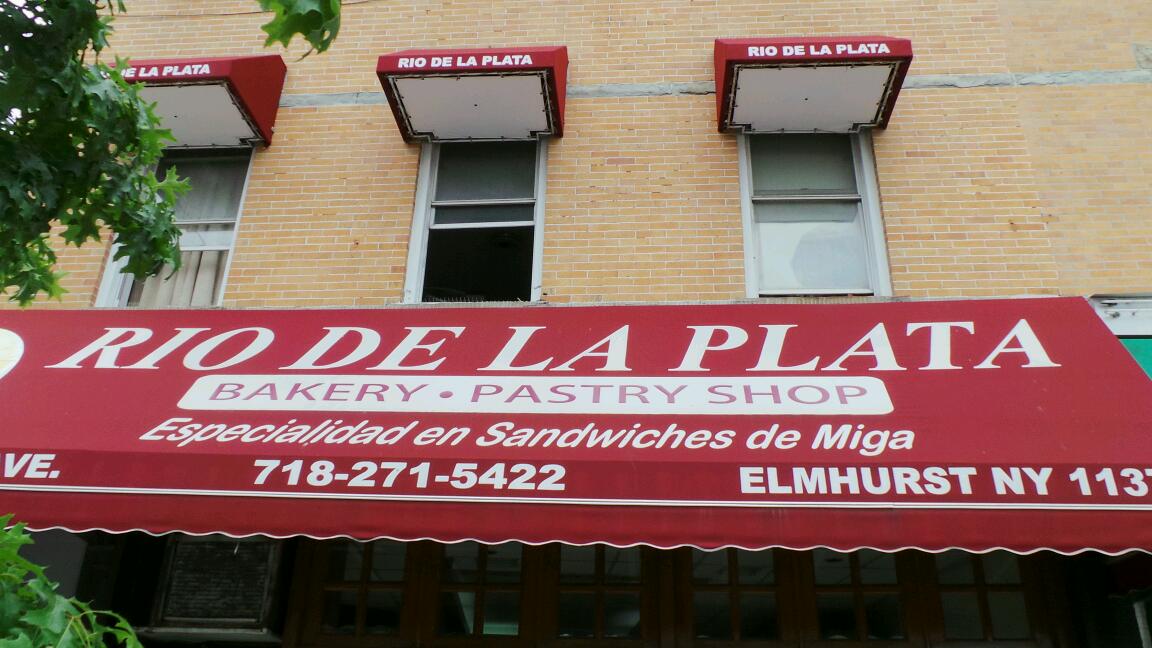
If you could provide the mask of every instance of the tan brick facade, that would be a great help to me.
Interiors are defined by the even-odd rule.
[[[329,53],[264,46],[257,0],[127,0],[112,41],[116,56],[140,59],[281,55],[288,69],[270,146],[247,150],[247,128],[217,78],[181,76],[174,105],[234,148],[172,153],[166,158],[211,189],[180,205],[186,264],[173,281],[129,285],[111,268],[114,243],[58,248],[67,294],[24,311],[0,298],[0,510],[36,530],[49,577],[70,570],[62,593],[124,615],[148,648],[957,648],[1147,648],[1152,606],[1152,360],[1152,0],[343,0],[343,29]],[[566,46],[568,65],[563,137],[517,142],[407,143],[388,100],[398,94],[455,127],[488,108],[486,128],[510,114],[551,127],[538,110],[552,89],[532,72],[480,89],[468,70],[381,87],[377,57],[405,49]],[[772,70],[724,69],[758,91],[716,96],[715,40],[883,36],[916,52],[886,128],[844,134],[885,107],[859,98],[899,67],[784,63]],[[798,137],[719,132],[717,103],[776,129],[833,125]],[[531,111],[501,101],[510,86],[532,97]],[[188,96],[220,109],[185,111]],[[979,299],[1058,296],[1096,299]]]
[[[1030,2],[993,1],[897,2],[874,0],[804,2],[645,0],[618,2],[508,2],[349,2],[342,32],[331,52],[300,59],[301,46],[284,55],[289,67],[284,98],[370,92],[373,102],[281,108],[272,145],[255,156],[224,299],[225,307],[376,306],[401,301],[420,149],[402,141],[373,72],[376,56],[403,48],[567,44],[570,89],[586,89],[627,84],[711,84],[713,42],[716,37],[881,34],[911,39],[917,55],[889,127],[873,138],[894,295],[903,298],[1152,291],[1152,70],[1140,69],[1135,49],[1152,43],[1152,6],[1145,0]],[[736,136],[717,133],[713,95],[676,89],[662,97],[589,92],[568,98],[565,136],[548,146],[542,294],[548,303],[743,299],[744,253]],[[130,0],[129,13],[117,19],[114,43],[118,56],[216,56],[262,52],[259,15],[252,0],[185,2]],[[59,307],[91,306],[106,252],[95,246],[61,253],[69,293]]]

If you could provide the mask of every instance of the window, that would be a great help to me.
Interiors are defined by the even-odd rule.
[[[907,638],[903,620],[896,554],[867,550],[862,550],[848,554],[817,548],[811,553],[819,634],[821,639],[903,640]]]
[[[640,548],[618,548],[607,546],[576,546],[562,545],[560,549],[559,574],[559,591],[556,599],[557,637],[564,639],[639,639],[642,635],[642,557]]]
[[[409,255],[405,302],[531,301],[539,299],[543,176],[545,143],[538,141],[429,144],[424,148]]]
[[[913,646],[987,646],[1041,648],[1064,621],[1053,614],[1060,590],[1048,598],[1040,586],[1059,587],[1059,570],[1044,557],[1019,557],[1002,551],[982,555],[956,551],[934,554],[912,551],[886,553],[865,549],[856,552],[724,549],[709,551],[687,548],[669,550],[635,547],[455,543],[377,541],[373,543],[332,541],[304,544],[284,647],[393,648],[432,647],[523,648],[530,645],[546,648],[750,648],[820,646],[909,648]]]
[[[943,618],[943,637],[948,640],[1008,640],[1031,639],[1032,632],[1027,609],[1025,592],[1017,556],[1004,551],[996,551],[982,555],[954,550],[935,555],[936,572]]]
[[[442,636],[489,635],[515,636],[520,634],[523,545],[513,542],[496,545],[485,545],[474,542],[464,542],[444,546],[441,567],[439,607],[437,615],[437,634]]]
[[[747,136],[741,139],[742,181],[744,191],[746,278],[748,296],[843,294],[891,294],[869,134],[862,133],[853,135],[827,134],[791,134]]]
[[[779,639],[779,627],[774,552],[731,549],[709,552],[692,549],[692,606],[693,634],[697,639],[751,641]]]
[[[245,185],[251,154],[249,148],[235,151],[203,153],[186,151],[168,153],[157,168],[157,175],[162,177],[173,166],[179,175],[190,180],[192,189],[177,201],[175,219],[182,232],[180,240],[181,266],[174,274],[169,266],[155,276],[141,281],[121,272],[123,264],[112,261],[105,273],[98,303],[105,306],[158,307],[188,307],[211,306],[219,303],[234,241],[235,230]]]
[[[326,569],[323,584],[320,632],[325,635],[348,635],[360,637],[376,635],[395,635],[399,630],[404,587],[406,546],[402,543],[382,540],[370,543],[347,541],[329,543],[324,548],[327,553]]]

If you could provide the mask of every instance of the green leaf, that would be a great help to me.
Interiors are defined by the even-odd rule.
[[[0,648],[94,648],[107,645],[141,648],[138,638],[124,618],[112,612],[94,611],[88,604],[57,594],[57,584],[45,577],[42,569],[18,555],[20,548],[33,542],[21,524],[11,525],[11,515],[0,516]]]
[[[16,116],[0,122],[0,291],[24,306],[40,295],[56,298],[63,294],[62,274],[54,269],[57,256],[48,232],[58,223],[63,243],[76,246],[101,241],[105,230],[136,240],[132,250],[137,266],[157,269],[178,261],[178,228],[172,223],[175,201],[188,184],[172,180],[157,194],[154,169],[172,135],[161,127],[153,108],[121,74],[126,62],[116,61],[117,68],[85,62],[85,51],[103,49],[111,32],[110,21],[91,0],[62,0],[38,4],[40,21],[18,25],[24,12],[0,10],[0,70],[0,114]]]
[[[42,607],[29,611],[24,618],[23,623],[40,628],[44,631],[56,635],[63,635],[67,632],[72,619],[76,615],[77,611],[71,602],[62,596],[50,596],[53,592],[47,592],[49,598]],[[43,585],[43,581],[34,581],[34,583]]]
[[[294,36],[300,35],[312,46],[305,56],[314,51],[325,52],[337,36],[340,28],[341,4],[340,0],[259,0],[262,9],[273,13],[273,18],[260,28],[268,34],[265,46],[280,43],[287,47]]]
[[[109,232],[115,235],[130,272],[142,278],[179,265],[179,230],[173,223],[175,202],[189,186],[171,173],[161,180],[153,172],[172,136],[155,114],[155,106],[141,98],[138,84],[129,83],[122,76],[128,62],[117,58],[113,67],[90,59],[108,46],[115,12],[125,10],[123,2],[94,2],[90,0],[59,0],[16,3],[0,0],[0,165],[0,293],[25,307],[39,296],[58,297],[64,293],[62,273],[56,270],[58,241],[49,237],[56,225],[65,246],[103,242]],[[269,42],[287,45],[298,33],[317,51],[328,49],[340,28],[340,0],[259,0],[260,6],[274,15],[264,28]]]
[[[0,638],[0,648],[38,648],[29,635],[23,632],[15,631],[19,633],[15,635],[16,636]]]

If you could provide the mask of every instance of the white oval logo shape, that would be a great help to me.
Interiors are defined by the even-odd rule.
[[[14,332],[4,329],[0,329],[0,378],[2,378],[16,365],[23,355],[24,347],[23,340]]]

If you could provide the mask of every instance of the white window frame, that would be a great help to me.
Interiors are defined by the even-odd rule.
[[[127,260],[114,258],[119,249],[119,243],[113,242],[110,249],[98,289],[95,305],[99,307],[130,308],[127,303],[135,277],[124,272]],[[222,304],[227,287],[236,248],[237,237],[242,217],[255,156],[255,151],[249,149],[248,163],[246,167],[235,220],[197,220],[195,224],[233,224],[232,237],[228,246],[196,246],[188,248],[181,247],[181,251],[201,251],[228,250],[223,274],[216,299],[211,306],[218,307]],[[233,151],[242,151],[247,149],[228,147],[215,150],[205,149],[209,154],[215,152],[223,154]]]
[[[758,230],[755,220],[751,160],[751,137],[772,137],[772,135],[753,135],[743,134],[738,137],[739,173],[744,241],[746,298],[799,295],[859,295],[892,296],[892,290],[885,234],[881,213],[875,163],[870,131],[847,134],[850,140],[861,214],[860,218],[865,240],[868,279],[871,291],[846,291],[842,289],[817,289],[761,290],[759,283],[760,255],[758,241]]]
[[[536,157],[532,222],[493,222],[432,225],[435,206],[448,206],[454,203],[434,202],[440,145],[436,143],[422,144],[408,253],[403,296],[403,303],[412,304],[422,302],[427,247],[430,229],[446,229],[487,228],[517,226],[533,227],[532,265],[530,283],[530,300],[534,302],[542,299],[542,271],[544,200],[546,189],[547,144],[545,139],[537,139],[536,144]],[[508,201],[486,200],[483,204],[525,204],[527,200],[514,200]]]

